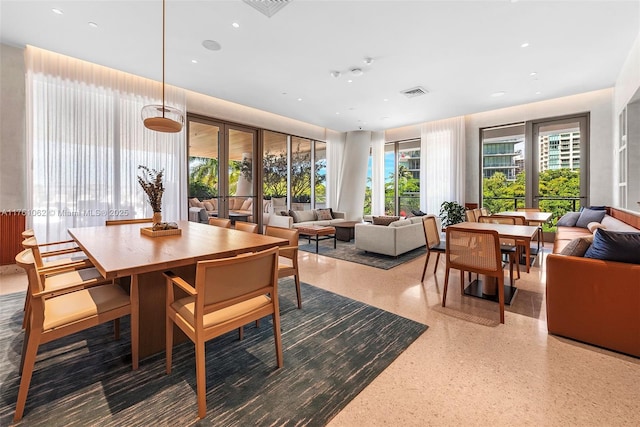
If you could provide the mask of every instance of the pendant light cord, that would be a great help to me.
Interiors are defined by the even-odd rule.
[[[162,26],[162,117],[165,118],[165,4],[165,0],[163,0],[162,17],[163,21]]]

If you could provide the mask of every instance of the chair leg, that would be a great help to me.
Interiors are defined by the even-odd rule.
[[[238,336],[240,341],[244,340],[243,339],[243,333],[244,327],[242,326],[238,328]]]
[[[499,301],[500,319],[500,323],[505,324],[504,317],[504,278],[503,276],[498,278],[498,293]]]
[[[19,370],[19,374],[22,375],[23,369],[24,367],[25,357],[27,349],[27,345],[29,340],[31,327],[30,322],[27,322],[27,324],[25,328],[25,333],[23,338],[23,342],[21,356],[21,360]]]
[[[168,315],[166,318],[166,333],[165,342],[166,346],[165,350],[166,358],[166,374],[171,374],[172,366],[172,359],[173,337],[173,321]]]
[[[38,331],[34,334],[30,332],[24,358],[23,366],[24,368],[22,373],[15,411],[14,420],[16,422],[21,420],[23,415],[24,409],[29,388],[34,366],[40,339]]]
[[[294,277],[295,277],[295,284],[296,288],[297,298],[298,309],[301,309],[301,290],[299,276],[297,273]]]
[[[276,357],[278,369],[283,367],[283,355],[281,333],[280,318],[275,312],[272,316],[275,348],[276,352]]]
[[[461,295],[464,295],[464,271],[461,270],[460,273],[460,281],[461,291]],[[471,272],[469,272],[469,279],[471,282]]]
[[[445,273],[445,279],[444,286],[442,303],[442,307],[445,307],[446,303],[446,298],[448,286],[449,275],[450,271],[449,267],[447,267]]]
[[[201,419],[206,416],[206,377],[205,354],[205,344],[202,337],[196,337],[196,344],[195,348],[196,356],[196,370],[197,390],[198,412],[198,417]]]
[[[514,284],[513,267],[516,260],[516,256],[517,250],[516,253],[513,253],[509,254],[509,267],[510,269],[509,274],[510,280],[510,284],[513,288]]]
[[[436,274],[437,269],[439,261],[440,256],[440,252],[437,252],[436,261],[434,267],[434,274]]]
[[[427,250],[426,258],[425,261],[424,265],[421,279],[421,283],[424,282],[425,275],[426,273],[427,265],[429,261],[430,255],[430,251]]]

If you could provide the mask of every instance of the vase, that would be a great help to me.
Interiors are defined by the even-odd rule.
[[[162,213],[160,212],[154,212],[152,217],[152,221],[154,225],[159,224],[162,222]]]

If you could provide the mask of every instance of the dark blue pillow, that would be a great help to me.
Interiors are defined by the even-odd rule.
[[[595,210],[587,208],[582,211],[575,225],[576,227],[587,228],[588,224],[592,222],[596,222],[600,223],[604,217],[607,211],[601,210]]]
[[[591,246],[586,252],[584,257],[605,260],[636,264],[640,264],[640,232],[622,232],[608,231],[605,229],[597,229]]]
[[[575,226],[577,221],[580,216],[580,212],[567,212],[559,219],[556,225],[558,226],[573,227]]]

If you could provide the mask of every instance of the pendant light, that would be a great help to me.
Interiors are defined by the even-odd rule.
[[[173,133],[180,132],[184,124],[184,113],[179,109],[165,105],[165,0],[162,0],[162,65],[162,105],[148,105],[144,106],[141,112],[144,125],[148,129],[160,132]]]

